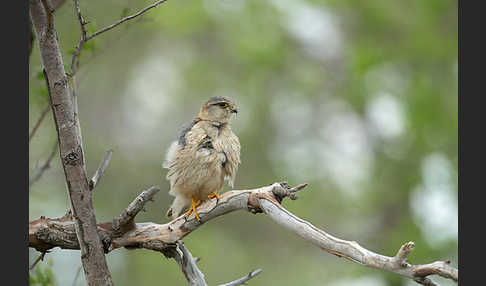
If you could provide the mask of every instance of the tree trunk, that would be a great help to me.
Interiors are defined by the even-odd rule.
[[[92,199],[84,164],[84,157],[77,116],[75,116],[72,99],[70,92],[55,28],[53,22],[52,8],[48,8],[48,0],[30,0],[30,13],[33,26],[34,26],[47,81],[53,115],[58,136],[61,161],[64,171],[69,198],[77,236],[81,250],[81,258],[88,285],[113,285],[106,261],[102,242],[98,236],[95,216],[93,208]]]

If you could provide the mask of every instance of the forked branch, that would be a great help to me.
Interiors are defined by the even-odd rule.
[[[192,255],[189,251],[184,245],[183,241],[177,241],[174,247],[170,247],[166,248],[162,252],[166,257],[175,259],[189,284],[195,286],[207,286],[203,273],[198,269],[197,265],[197,261]]]
[[[110,30],[123,23],[127,21],[135,18],[143,14],[149,10],[156,7],[161,4],[167,1],[168,0],[160,0],[146,7],[134,14],[123,18],[116,22],[110,25],[99,30],[88,36],[87,35],[87,40],[89,40],[105,32]]]
[[[251,279],[253,278],[262,272],[261,268],[248,273],[247,275],[241,278],[231,282],[219,285],[220,286],[234,286],[238,285],[245,284]]]
[[[201,222],[197,221],[192,213],[188,218],[181,216],[165,224],[148,223],[135,223],[125,231],[114,231],[112,223],[99,224],[99,232],[107,234],[110,238],[108,251],[123,247],[132,248],[143,248],[163,252],[175,245],[186,236],[203,224],[214,218],[236,210],[245,210],[255,213],[264,213],[281,226],[291,231],[325,251],[365,266],[388,271],[410,278],[425,285],[435,285],[427,276],[435,274],[456,281],[458,280],[458,270],[450,266],[449,261],[438,261],[422,265],[412,265],[407,262],[408,255],[414,246],[413,242],[408,242],[401,247],[395,256],[391,257],[378,254],[364,248],[356,242],[339,239],[314,226],[310,223],[294,215],[281,206],[281,202],[286,197],[297,199],[297,192],[305,188],[306,184],[291,188],[285,183],[276,183],[272,185],[250,190],[235,190],[224,193],[219,200],[213,199],[205,202],[197,209]],[[64,238],[55,240],[51,239],[61,233],[73,232],[73,225],[69,221],[47,220],[42,221],[38,220],[30,223],[29,236],[36,240],[29,240],[29,246],[39,250],[43,250],[58,246],[62,248],[72,248],[72,240]],[[144,199],[142,205],[150,200]]]
[[[74,0],[74,4],[76,11],[77,17],[80,24],[81,30],[81,38],[78,44],[74,50],[72,55],[71,62],[71,66],[69,75],[73,78],[77,70],[78,60],[79,55],[85,43],[90,40],[99,35],[112,29],[125,22],[135,18],[143,14],[149,10],[156,7],[161,4],[168,0],[161,0],[157,1],[134,14],[123,18],[116,22],[97,31],[93,33],[88,35],[87,31],[85,27],[88,23],[82,15],[78,0]]]
[[[89,182],[89,186],[90,190],[93,190],[96,186],[98,182],[99,182],[107,167],[111,159],[111,158],[113,151],[111,149],[107,151],[103,160],[100,164],[97,170]]]

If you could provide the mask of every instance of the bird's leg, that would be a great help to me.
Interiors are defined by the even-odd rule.
[[[196,209],[201,203],[201,201],[199,200],[195,201],[194,197],[192,197],[192,202],[191,206],[187,212],[186,211],[185,217],[187,217],[192,213],[190,212],[194,212],[195,217],[199,222],[200,220],[200,219],[197,213]]]
[[[219,200],[221,197],[220,195],[215,192],[213,192],[207,196],[209,197],[207,198],[211,199],[215,197]]]

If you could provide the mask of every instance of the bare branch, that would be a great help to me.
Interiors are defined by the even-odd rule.
[[[72,285],[75,286],[80,273],[82,269],[82,265],[81,264],[78,268],[78,269],[74,278],[73,281]]]
[[[163,250],[162,252],[166,257],[170,258],[174,258],[180,267],[186,279],[190,285],[199,286],[207,286],[205,281],[204,274],[198,269],[196,260],[189,251],[184,245],[183,241],[177,241],[175,247],[169,247]]]
[[[56,153],[58,146],[58,142],[55,142],[55,143],[52,150],[50,155],[35,177],[30,180],[29,181],[29,187],[38,180],[39,180],[45,171],[50,167],[50,163],[54,157]],[[36,124],[29,137],[29,144],[31,139],[34,135],[37,129],[40,125],[40,124],[47,113],[51,108],[51,106],[49,102],[46,109],[47,110],[45,110]],[[50,89],[48,77],[45,69],[43,69],[44,78],[46,83],[47,88],[49,97],[51,97],[51,89]]]
[[[41,123],[50,109],[51,109],[50,103],[48,103],[46,107],[42,112],[40,117],[33,128],[33,129],[29,135],[29,143],[35,134]],[[48,80],[47,75],[45,69],[43,69],[44,78],[46,83],[46,87],[47,87],[49,98],[51,94]]]
[[[41,0],[42,5],[45,11],[47,19],[46,33],[47,32],[48,32],[47,30],[52,30],[54,27],[53,21],[52,14],[54,11],[50,6],[47,0]]]
[[[34,268],[38,262],[42,260],[42,262],[44,258],[46,253],[47,253],[47,251],[45,252],[41,252],[41,254],[35,259],[33,263],[29,268],[29,270],[35,269]]]
[[[135,216],[142,210],[143,210],[146,203],[153,200],[153,196],[160,191],[160,188],[156,186],[153,186],[148,189],[144,191],[139,195],[129,205],[120,215],[113,220],[112,228],[116,232],[120,231],[125,232],[135,227],[134,220]]]
[[[421,278],[417,278],[413,280],[419,284],[427,286],[440,286],[434,282],[430,279],[426,277],[419,277]]]
[[[77,15],[78,20],[80,24],[81,30],[81,39],[76,47],[73,52],[71,60],[71,66],[70,68],[71,70],[69,74],[73,78],[77,70],[78,62],[78,57],[80,53],[82,48],[86,42],[87,40],[87,32],[86,27],[85,27],[87,23],[82,16],[78,0],[74,0],[74,4]],[[73,85],[73,91],[74,89],[74,83]]]
[[[365,249],[356,242],[339,239],[329,234],[287,211],[279,202],[286,197],[293,197],[298,190],[302,190],[306,185],[291,188],[285,183],[276,183],[272,185],[250,190],[230,191],[223,194],[219,200],[214,199],[206,201],[197,208],[201,221],[197,221],[192,214],[187,218],[183,215],[166,224],[144,223],[136,223],[134,228],[120,235],[113,235],[109,251],[122,247],[133,248],[144,248],[164,252],[164,250],[173,247],[176,242],[182,239],[207,221],[230,212],[238,210],[245,210],[255,213],[263,212],[278,224],[289,230],[323,250],[330,253],[362,265],[395,273],[421,283],[434,283],[426,277],[433,274],[458,281],[458,271],[449,265],[448,261],[439,261],[422,265],[412,265],[404,262],[414,244],[410,242],[403,245],[394,257],[384,256]],[[50,230],[54,233],[64,228],[65,232],[70,232],[67,222],[58,223],[51,220],[51,227],[44,226],[44,231]],[[38,249],[48,246],[52,247],[64,245],[51,240],[46,244],[41,238],[37,241],[29,242],[29,246]],[[29,228],[29,237],[37,235],[35,229],[40,227],[38,221],[36,221],[36,227]]]
[[[101,34],[114,28],[122,23],[135,18],[141,15],[151,9],[156,7],[161,4],[167,1],[168,0],[160,0],[150,5],[136,13],[132,15],[126,17],[106,27],[99,30],[88,36],[86,40],[89,40]]]
[[[120,41],[123,37],[127,35],[127,33],[123,32],[124,33],[119,33],[114,39],[110,39],[110,41],[105,44],[101,48],[96,50],[96,53],[92,53],[89,58],[87,58],[83,61],[84,65],[89,65],[89,63],[95,60],[99,57],[101,56],[108,51],[111,51],[113,46],[116,46]],[[147,20],[142,17],[138,17],[137,19],[131,22],[135,24],[142,21]],[[82,82],[83,78],[85,77],[87,73],[78,76],[77,83]],[[127,29],[133,25],[127,23],[127,24],[123,26],[124,31],[128,31],[129,30]]]
[[[234,286],[244,284],[252,278],[256,276],[262,272],[261,268],[247,273],[249,274],[237,280],[224,284],[218,285],[221,286]]]
[[[111,149],[107,151],[103,160],[100,164],[97,170],[94,175],[89,182],[89,186],[90,190],[93,190],[94,189],[101,178],[111,159],[111,158],[113,151]]]
[[[410,266],[409,265],[407,262],[408,255],[409,255],[415,245],[414,242],[408,242],[401,246],[395,257],[394,256],[395,263],[404,267]]]
[[[458,271],[444,262],[436,262],[425,265],[411,265],[403,262],[413,246],[412,241],[402,246],[396,257],[389,257],[378,254],[361,247],[356,241],[347,241],[334,237],[306,221],[301,219],[279,206],[268,200],[263,200],[259,199],[260,206],[267,215],[280,225],[289,230],[322,249],[332,254],[349,259],[351,261],[370,267],[388,271],[416,280],[434,274],[457,281],[458,279]]]
[[[97,31],[90,35],[87,35],[87,30],[86,32],[85,26],[87,23],[82,16],[79,5],[78,0],[74,0],[77,16],[80,23],[81,28],[82,32],[81,40],[80,41],[74,50],[72,55],[70,71],[69,75],[73,78],[77,71],[78,59],[79,55],[81,52],[82,48],[86,42],[99,35],[114,28],[119,25],[127,21],[135,18],[143,14],[149,10],[156,7],[161,4],[168,0],[160,0],[150,5],[145,8],[134,14],[121,19],[118,21],[112,24]]]
[[[78,0],[74,0],[74,6],[76,10],[78,19],[79,23],[80,21],[81,33],[82,40],[86,41],[87,32],[86,29],[85,25],[88,23],[86,22],[81,14],[81,12]]]
[[[29,6],[31,19],[36,33],[41,57],[50,91],[50,103],[58,137],[61,163],[63,167],[74,223],[76,237],[81,248],[81,259],[88,285],[113,285],[104,254],[104,246],[97,229],[95,214],[93,208],[92,198],[85,169],[85,158],[82,146],[82,141],[80,136],[79,119],[74,113],[73,103],[67,83],[66,73],[53,20],[52,10],[48,7],[47,0],[30,0]]]
[[[40,179],[46,170],[50,168],[50,164],[52,160],[57,152],[58,148],[58,142],[55,142],[51,152],[48,158],[44,164],[39,170],[37,174],[31,179],[29,181],[29,187],[33,185],[34,183]]]
[[[34,37],[35,33],[34,33],[31,20],[29,15],[29,40],[28,44],[29,54],[29,60],[32,53],[32,49],[34,42]],[[53,11],[57,10],[66,0],[52,0],[51,3]],[[29,136],[29,140],[30,142],[30,138]]]
[[[415,276],[420,278],[421,277],[425,277],[429,275],[438,275],[448,279],[451,279],[457,282],[458,280],[458,270],[450,266],[450,260],[445,261],[438,261],[428,264],[415,266],[413,270]]]
[[[45,109],[42,111],[40,116],[29,135],[29,143],[35,134],[37,130],[47,114],[50,110],[51,108],[49,103],[48,103]]]

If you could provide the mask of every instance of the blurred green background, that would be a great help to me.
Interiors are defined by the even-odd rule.
[[[242,163],[236,178],[235,189],[254,188],[285,180],[291,184],[310,183],[297,201],[284,201],[288,210],[337,237],[359,242],[363,247],[392,257],[403,243],[412,240],[417,244],[408,261],[415,264],[450,259],[455,267],[458,262],[457,208],[458,116],[457,1],[435,0],[302,1],[294,0],[218,0],[178,1],[170,0],[135,20],[124,24],[90,41],[81,54],[78,74],[79,110],[88,174],[92,176],[107,149],[115,150],[111,162],[94,194],[94,205],[98,222],[109,221],[121,212],[136,195],[151,185],[159,185],[162,190],[136,221],[168,222],[164,215],[172,199],[167,193],[166,170],[160,167],[166,151],[180,127],[194,117],[205,100],[214,95],[232,96],[241,110],[233,122],[233,129],[240,139]],[[409,279],[358,265],[324,252],[281,228],[264,215],[236,212],[212,220],[183,240],[193,255],[202,258],[199,265],[210,286],[240,278],[254,268],[263,268],[263,273],[250,281],[249,285],[378,285],[417,285]],[[115,285],[185,285],[186,281],[176,263],[153,251],[121,249],[106,255]],[[42,178],[30,187],[29,218],[62,216],[69,207],[62,168],[57,155]],[[152,3],[148,1],[83,1],[79,4],[92,32]],[[81,264],[78,251],[61,250],[57,248],[45,257],[51,261],[55,285],[86,285],[82,271],[75,277]],[[48,101],[37,44],[35,42],[29,69],[29,121],[31,130]],[[81,36],[72,1],[67,1],[55,13],[55,22],[66,65],[71,62],[71,53]],[[34,176],[48,157],[57,136],[50,112],[30,144],[30,176]],[[457,285],[444,279],[433,277],[443,285]],[[30,262],[39,255],[30,248]]]

